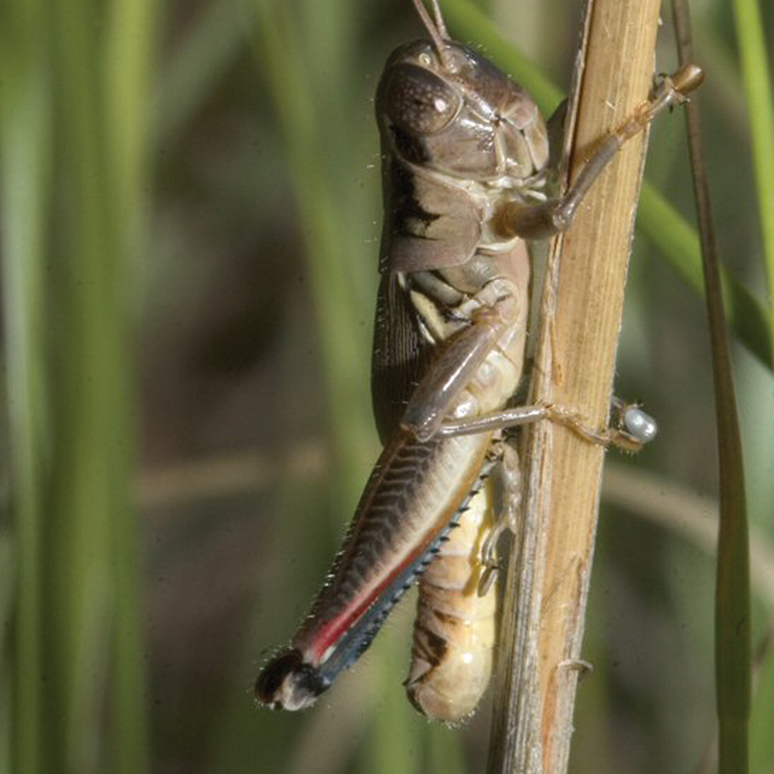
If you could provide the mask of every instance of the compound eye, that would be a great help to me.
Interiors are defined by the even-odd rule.
[[[433,135],[445,129],[454,118],[459,110],[461,98],[445,81],[433,73],[416,65],[404,63],[394,66],[386,87],[384,109],[395,124],[402,129],[414,135]]]

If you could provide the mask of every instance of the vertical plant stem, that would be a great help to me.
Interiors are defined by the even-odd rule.
[[[510,661],[500,665],[490,772],[563,772],[567,770],[577,678],[582,668],[580,654],[598,509],[603,451],[564,429],[544,425],[530,432],[526,441],[525,526],[522,538],[530,536],[530,545],[517,548],[518,559],[509,571],[501,651]],[[605,425],[609,409],[629,254],[642,169],[645,138],[641,135],[628,143],[589,193],[547,274],[532,399],[574,408],[593,425]],[[658,0],[635,3],[598,0],[587,3],[585,43],[577,65],[582,68],[570,174],[574,178],[598,139],[619,126],[649,94],[660,7]],[[523,659],[521,667],[512,668],[513,660]]]
[[[134,446],[129,421],[133,400],[131,357],[133,352],[130,322],[137,277],[142,260],[147,254],[148,219],[150,178],[150,134],[152,114],[147,108],[152,92],[159,4],[153,0],[113,0],[107,13],[107,45],[104,51],[105,69],[101,96],[109,157],[112,161],[111,173],[106,183],[121,216],[114,224],[116,248],[114,275],[106,291],[107,300],[116,293],[113,314],[115,340],[111,346],[117,349],[114,390],[110,398],[125,422],[125,439],[116,438],[114,481],[115,511],[112,515],[107,548],[111,556],[113,628],[111,634],[109,687],[111,699],[112,725],[110,757],[115,774],[131,774],[146,768],[148,752],[146,698],[143,573],[140,554],[141,536],[136,517],[129,504],[127,479],[134,461]]]
[[[7,390],[9,413],[9,449],[13,518],[13,589],[15,593],[14,636],[3,671],[9,678],[0,697],[9,712],[4,754],[16,774],[38,774],[44,771],[49,749],[43,731],[42,638],[43,625],[41,570],[48,436],[45,379],[44,292],[47,210],[50,180],[51,131],[49,64],[40,25],[45,9],[33,0],[24,6],[7,4],[0,13],[0,60],[3,76],[0,92],[0,129],[2,268]]]
[[[757,0],[735,0],[733,6],[736,24],[738,47],[741,63],[753,145],[754,168],[758,201],[758,208],[763,246],[764,261],[767,273],[770,314],[770,328],[774,328],[774,145],[771,140],[774,135],[774,100],[764,33],[764,24]]]
[[[691,165],[703,263],[707,312],[711,346],[717,429],[720,497],[716,592],[715,648],[716,658],[716,695],[719,724],[718,751],[720,774],[745,774],[749,766],[749,723],[751,696],[751,626],[749,542],[742,447],[728,337],[726,329],[719,267],[704,157],[698,102],[688,104],[686,113]],[[693,57],[688,4],[682,0],[675,0],[673,7],[681,63],[690,62]]]
[[[557,314],[554,322],[555,346],[553,358],[554,399],[557,404],[575,407],[594,424],[606,424],[610,405],[627,270],[647,138],[643,134],[629,142],[594,187],[564,241],[557,294]],[[598,511],[603,452],[560,428],[555,431],[551,484],[551,511],[543,588],[544,609],[540,637],[541,734],[546,772],[565,772],[568,763],[574,703]],[[589,32],[570,174],[571,180],[583,163],[584,154],[596,140],[621,124],[650,93],[660,9],[659,0],[631,4],[610,0],[597,0],[590,8]]]
[[[12,769],[25,774],[109,771],[126,773],[146,770],[142,621],[134,514],[129,505],[129,481],[134,445],[129,419],[131,388],[128,259],[137,255],[147,179],[146,112],[152,24],[148,2],[117,0],[108,7],[92,0],[64,0],[47,5],[19,0],[4,4],[1,17],[3,81],[0,87],[3,265],[13,466],[12,496],[16,562],[15,646],[10,667],[14,682]]]
[[[122,610],[116,604],[112,529],[129,517],[127,480],[132,444],[126,400],[127,363],[126,294],[117,178],[113,174],[117,160],[111,158],[107,114],[102,87],[104,68],[102,38],[97,32],[100,8],[89,0],[55,2],[51,16],[58,32],[53,48],[56,65],[56,110],[58,125],[58,185],[67,186],[66,217],[53,223],[56,233],[56,257],[53,261],[51,323],[54,333],[52,345],[54,458],[47,530],[46,602],[47,610],[46,659],[50,674],[48,730],[54,740],[58,771],[95,772],[104,765],[104,741],[114,739],[102,723],[106,682],[111,669],[111,633]],[[121,770],[121,763],[114,759],[108,765],[111,770]]]

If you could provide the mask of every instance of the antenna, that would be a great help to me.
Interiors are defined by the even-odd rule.
[[[447,58],[445,54],[447,46],[447,42],[450,38],[442,16],[438,0],[432,0],[433,11],[435,22],[430,16],[422,1],[423,0],[412,0],[422,22],[429,34],[443,64],[447,65]]]
[[[443,18],[440,7],[439,0],[432,0],[432,4],[436,27],[441,37],[445,40],[451,40]]]

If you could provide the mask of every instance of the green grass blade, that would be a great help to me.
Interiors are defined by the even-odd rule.
[[[119,582],[133,545],[118,546],[133,516],[128,505],[129,471],[133,450],[128,401],[128,348],[125,234],[132,229],[133,211],[122,212],[131,160],[116,157],[117,145],[106,91],[124,86],[108,80],[115,73],[106,59],[112,39],[96,21],[105,9],[89,0],[56,3],[52,17],[58,33],[54,48],[57,98],[59,183],[76,192],[69,204],[66,220],[54,224],[57,235],[57,257],[52,274],[53,285],[52,324],[58,335],[53,361],[53,424],[56,441],[47,541],[47,618],[46,653],[53,678],[49,684],[51,715],[49,732],[54,740],[59,770],[81,772],[143,770],[145,753],[135,728],[144,724],[142,718],[127,719],[127,683],[121,676],[126,650],[136,641],[139,622],[126,620],[136,601],[136,583]],[[102,717],[106,693],[114,709],[105,738]],[[117,646],[118,633],[129,640]],[[143,712],[134,700],[134,714]],[[142,693],[143,680],[134,688]]]
[[[774,736],[771,732],[771,723],[774,716],[774,661],[771,650],[771,641],[769,641],[766,654],[761,667],[753,700],[750,730],[750,771],[754,774],[769,774],[774,768]],[[771,631],[767,636],[771,639]]]
[[[771,327],[774,327],[774,142],[774,98],[766,48],[763,20],[756,0],[736,0],[733,4],[736,26],[738,47],[746,96],[753,147],[753,154],[760,224],[771,308]]]
[[[114,272],[105,296],[116,295],[113,316],[116,340],[107,344],[116,354],[112,399],[129,437],[129,410],[132,399],[128,385],[130,371],[128,323],[134,299],[132,294],[138,257],[147,253],[146,236],[148,232],[147,191],[150,186],[150,145],[151,113],[147,107],[151,101],[156,48],[158,4],[152,0],[114,0],[109,10],[105,52],[105,74],[102,86],[106,139],[113,165],[105,182],[106,194],[114,199],[121,217],[113,221],[116,250]],[[142,586],[142,563],[138,554],[140,539],[136,518],[129,504],[128,480],[133,463],[133,447],[131,441],[116,450],[113,473],[115,511],[112,515],[107,548],[111,557],[113,623],[110,674],[112,721],[109,756],[116,774],[132,774],[147,768],[148,745],[146,709],[146,689]],[[115,445],[107,426],[104,440]]]
[[[700,297],[704,297],[704,285],[701,267],[701,256],[698,236],[685,220],[652,186],[645,182],[642,188],[638,213],[638,225],[682,280]],[[769,329],[766,312],[760,302],[721,264],[721,274],[723,298],[727,319],[738,339],[771,370],[772,368],[772,339]]]
[[[3,6],[3,82],[0,91],[4,279],[16,564],[16,643],[11,670],[14,679],[13,770],[25,774],[44,772],[140,771],[146,769],[143,657],[135,520],[128,503],[133,440],[129,422],[129,358],[127,258],[139,243],[147,182],[146,111],[151,43],[146,30],[153,29],[149,2],[104,4],[82,0],[45,7],[21,1]],[[106,696],[112,709],[105,719]]]
[[[718,774],[746,774],[749,766],[749,726],[751,695],[751,619],[749,541],[743,451],[729,341],[724,312],[720,267],[716,243],[698,102],[694,100],[686,105],[687,133],[702,257],[709,336],[711,344],[719,471],[719,526],[716,575],[715,640],[716,703],[718,719]],[[680,65],[694,61],[688,0],[676,0],[673,6]]]
[[[7,566],[16,570],[9,587],[15,591],[15,636],[1,670],[12,679],[6,729],[10,737],[0,741],[10,759],[11,770],[19,774],[42,774],[49,758],[48,741],[43,731],[42,654],[41,649],[43,622],[41,577],[45,478],[44,463],[49,442],[46,413],[44,320],[45,316],[44,280],[47,245],[45,222],[50,180],[51,123],[47,61],[40,24],[45,10],[37,3],[4,5],[0,19],[0,59],[4,75],[0,87],[0,194],[2,201],[3,310],[4,314],[10,457],[15,561]]]
[[[764,25],[758,3],[753,0],[735,0],[733,6],[736,25],[737,46],[739,53],[752,141],[752,151],[764,261],[767,279],[770,310],[769,327],[774,330],[774,146],[771,141],[774,136],[774,98],[765,40]],[[774,746],[771,733],[771,720],[774,707],[774,660],[769,652],[763,663],[753,704],[750,728],[750,769],[757,774],[770,771],[774,762]]]

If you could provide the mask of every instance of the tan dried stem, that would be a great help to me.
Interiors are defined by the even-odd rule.
[[[525,514],[523,532],[516,537],[506,590],[489,774],[560,774],[567,770],[576,687],[583,666],[581,648],[599,501],[603,452],[565,428],[541,422],[525,439]],[[645,137],[641,135],[628,142],[585,199],[570,230],[551,252],[541,310],[541,325],[532,390],[535,401],[575,407],[594,426],[606,423],[610,404],[627,269],[643,165]],[[617,0],[589,0],[585,11],[584,36],[569,114],[575,125],[571,140],[570,177],[575,176],[599,139],[620,125],[650,93],[654,71],[654,55],[660,8],[658,0],[624,3]]]

